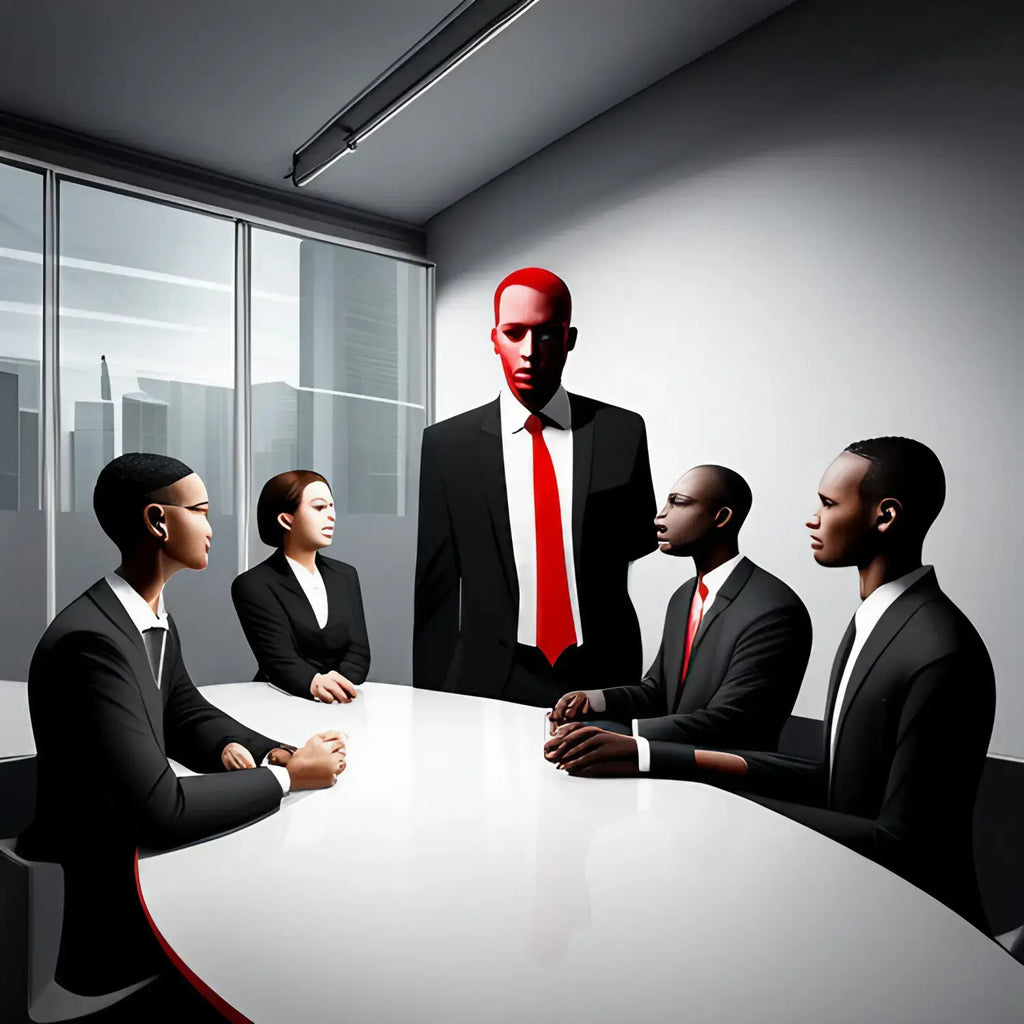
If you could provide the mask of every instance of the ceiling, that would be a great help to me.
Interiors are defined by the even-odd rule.
[[[457,0],[219,0],[101,0],[72,4],[64,0],[1,0],[5,58],[0,63],[0,111],[289,193],[291,152],[448,13]],[[787,0],[544,0],[301,192],[311,196],[418,225],[575,128],[787,5]]]

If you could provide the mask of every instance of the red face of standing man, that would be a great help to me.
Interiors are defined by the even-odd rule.
[[[541,409],[558,389],[568,353],[575,345],[576,329],[570,326],[571,299],[564,283],[554,275],[537,267],[514,272],[503,281],[496,294],[496,324],[491,334],[494,351],[499,355],[507,384],[519,402],[532,411]]]

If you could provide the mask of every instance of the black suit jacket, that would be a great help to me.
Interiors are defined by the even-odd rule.
[[[309,601],[288,564],[282,549],[278,549],[270,558],[239,575],[232,583],[232,599],[243,630],[258,663],[255,681],[268,681],[298,696],[312,699],[310,684],[315,674],[336,670],[357,685],[366,680],[370,664],[370,653],[358,575],[354,566],[316,554],[316,563],[323,579],[328,601],[328,617],[324,627],[320,629]]]
[[[59,861],[66,870],[65,924],[61,956],[66,976],[102,984],[128,982],[152,969],[135,959],[153,944],[136,897],[132,860],[137,846],[164,848],[209,837],[249,823],[277,809],[283,793],[271,770],[225,771],[219,758],[225,745],[235,740],[248,748],[258,764],[276,743],[210,705],[194,686],[182,660],[177,630],[172,619],[165,645],[162,685],[157,689],[141,635],[105,581],[100,581],[60,612],[43,635],[31,661],[28,684],[29,708],[38,756],[36,808],[33,822],[19,840],[18,852],[27,858]],[[169,756],[195,771],[210,774],[178,779],[167,762]],[[115,946],[96,942],[95,929],[101,921],[104,937],[118,935]]]
[[[625,722],[638,719],[638,733],[647,739],[675,743],[698,743],[776,750],[781,731],[795,703],[810,653],[812,632],[809,616],[800,598],[782,581],[743,557],[722,585],[694,637],[689,665],[678,708],[674,708],[683,663],[689,612],[697,579],[688,580],[669,600],[659,652],[644,678],[638,684],[605,689],[606,711],[600,714]],[[658,747],[652,745],[652,770],[658,771]]]
[[[517,633],[519,596],[505,482],[498,399],[491,403],[426,428],[422,439],[414,631],[414,685],[499,698],[512,665]],[[656,547],[653,519],[655,508],[644,422],[636,413],[570,393],[573,464],[572,535],[583,640],[579,650],[576,686],[584,687],[600,674],[634,679],[642,669],[640,630],[626,587],[628,564]]]
[[[929,572],[891,605],[876,625],[855,664],[841,708],[836,707],[837,688],[853,637],[852,624],[838,650],[831,674],[820,759],[804,758],[737,750],[749,762],[746,776],[697,776],[702,780],[744,791],[762,803],[833,838],[892,869],[987,931],[975,874],[972,839],[973,806],[991,735],[995,704],[994,674],[988,652],[974,627],[940,589],[933,572]],[[693,778],[692,747],[663,751],[662,774]],[[834,762],[830,773],[828,755],[833,715],[839,716]]]

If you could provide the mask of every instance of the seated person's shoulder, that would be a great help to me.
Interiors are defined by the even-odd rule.
[[[272,560],[268,558],[238,575],[232,582],[231,589],[232,594],[248,595],[263,588],[274,573],[269,563]]]
[[[757,593],[758,598],[764,602],[767,607],[791,608],[807,614],[805,606],[798,594],[785,582],[773,574],[751,562],[752,567],[751,580]]]

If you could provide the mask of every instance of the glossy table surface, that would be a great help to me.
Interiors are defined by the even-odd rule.
[[[203,688],[206,697],[260,731],[298,745],[312,732],[339,726],[349,735],[348,767],[331,790],[288,795],[278,813],[217,840],[140,859],[140,888],[155,925],[181,961],[240,1014],[254,1021],[341,1020],[348,1022],[584,1022],[700,1020],[778,1022],[1019,1022],[1024,1014],[1024,970],[994,943],[944,907],[885,870],[777,814],[730,794],[697,784],[647,779],[587,780],[569,778],[542,760],[543,712],[536,708],[368,682],[351,706],[325,706],[285,695],[264,684],[246,683]]]

